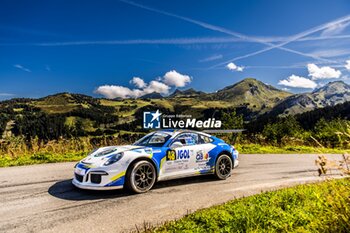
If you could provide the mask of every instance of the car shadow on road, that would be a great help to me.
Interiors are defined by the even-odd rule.
[[[76,201],[87,200],[97,200],[104,199],[117,198],[135,195],[124,189],[116,190],[85,190],[76,188],[72,183],[72,179],[65,180],[59,181],[52,185],[48,190],[48,192],[50,195],[60,199]],[[219,181],[212,175],[206,175],[202,176],[190,177],[172,180],[159,182],[154,185],[153,190],[161,191],[164,189],[176,186],[181,186],[196,183],[203,183],[215,181]],[[166,191],[171,191],[170,189]]]
[[[127,196],[131,194],[121,190],[85,190],[76,188],[72,183],[72,179],[67,179],[69,180],[65,180],[59,181],[54,184],[48,189],[48,193],[53,196],[57,198],[62,199],[76,201],[85,200],[89,200],[106,199]]]

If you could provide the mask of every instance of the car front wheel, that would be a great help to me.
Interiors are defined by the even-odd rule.
[[[216,162],[215,169],[215,174],[218,179],[224,180],[228,178],[231,174],[232,168],[232,164],[233,164],[231,159],[228,155],[224,154],[223,154],[221,155],[220,155]]]
[[[156,171],[154,166],[151,162],[144,160],[137,162],[131,166],[127,173],[127,178],[126,185],[129,190],[135,193],[142,193],[146,192],[152,188],[156,180]]]

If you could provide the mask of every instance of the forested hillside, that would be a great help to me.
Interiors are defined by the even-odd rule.
[[[131,143],[147,132],[142,127],[143,111],[158,110],[164,114],[185,114],[200,119],[214,118],[223,121],[223,128],[229,129],[236,128],[245,128],[246,130],[240,137],[240,141],[245,144],[254,143],[261,145],[275,145],[279,146],[292,144],[316,146],[320,143],[328,147],[349,148],[348,141],[345,136],[349,128],[350,102],[346,102],[349,91],[349,86],[341,82],[333,82],[311,93],[302,95],[319,102],[311,107],[305,102],[301,101],[300,95],[293,95],[279,90],[254,79],[246,79],[234,85],[225,88],[215,93],[208,94],[192,89],[182,91],[178,90],[166,98],[155,94],[136,99],[116,100],[97,98],[79,94],[61,93],[37,99],[30,99],[20,98],[0,102],[0,151],[6,154],[11,153],[15,154],[19,151],[39,150],[50,147],[52,151],[58,148],[52,144],[63,143],[61,151],[71,146],[72,150],[89,149],[96,146],[120,143]],[[297,100],[293,106],[291,99]],[[299,111],[290,111],[285,109],[294,109]]]

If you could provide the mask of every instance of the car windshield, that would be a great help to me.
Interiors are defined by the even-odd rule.
[[[151,133],[145,136],[139,140],[134,143],[133,145],[140,146],[160,147],[162,147],[168,140],[171,136],[171,134],[163,132],[154,132],[156,133]]]

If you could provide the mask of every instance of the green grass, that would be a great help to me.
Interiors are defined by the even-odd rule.
[[[38,153],[30,155],[24,155],[16,157],[4,156],[0,156],[0,167],[18,166],[23,165],[29,165],[36,164],[49,163],[64,162],[77,161],[83,158],[87,155],[87,152],[81,152],[62,154],[45,153],[41,152],[42,153]]]
[[[350,232],[350,179],[343,179],[341,180],[334,180],[315,184],[301,185],[276,191],[264,193],[231,201],[225,204],[201,210],[186,216],[180,220],[169,222],[159,228],[148,230],[154,232]]]
[[[350,149],[328,148],[324,148],[308,146],[282,146],[280,147],[267,145],[251,144],[238,144],[235,146],[238,151],[243,154],[296,154],[294,153],[303,154],[315,154],[324,153],[335,154],[350,153]]]
[[[75,151],[77,152],[64,153],[66,154],[44,152],[40,152],[33,154],[28,154],[13,156],[0,155],[0,167],[16,166],[47,163],[62,162],[77,161],[85,157],[88,152],[86,151]],[[237,144],[236,149],[242,154],[302,154],[311,153],[309,154],[322,153],[338,154],[345,153],[350,153],[350,150],[335,149],[325,148],[319,148],[304,146],[287,146],[281,147],[267,146],[263,146],[256,144],[247,144],[241,145]],[[122,133],[131,133],[127,131],[120,131],[121,135]]]

